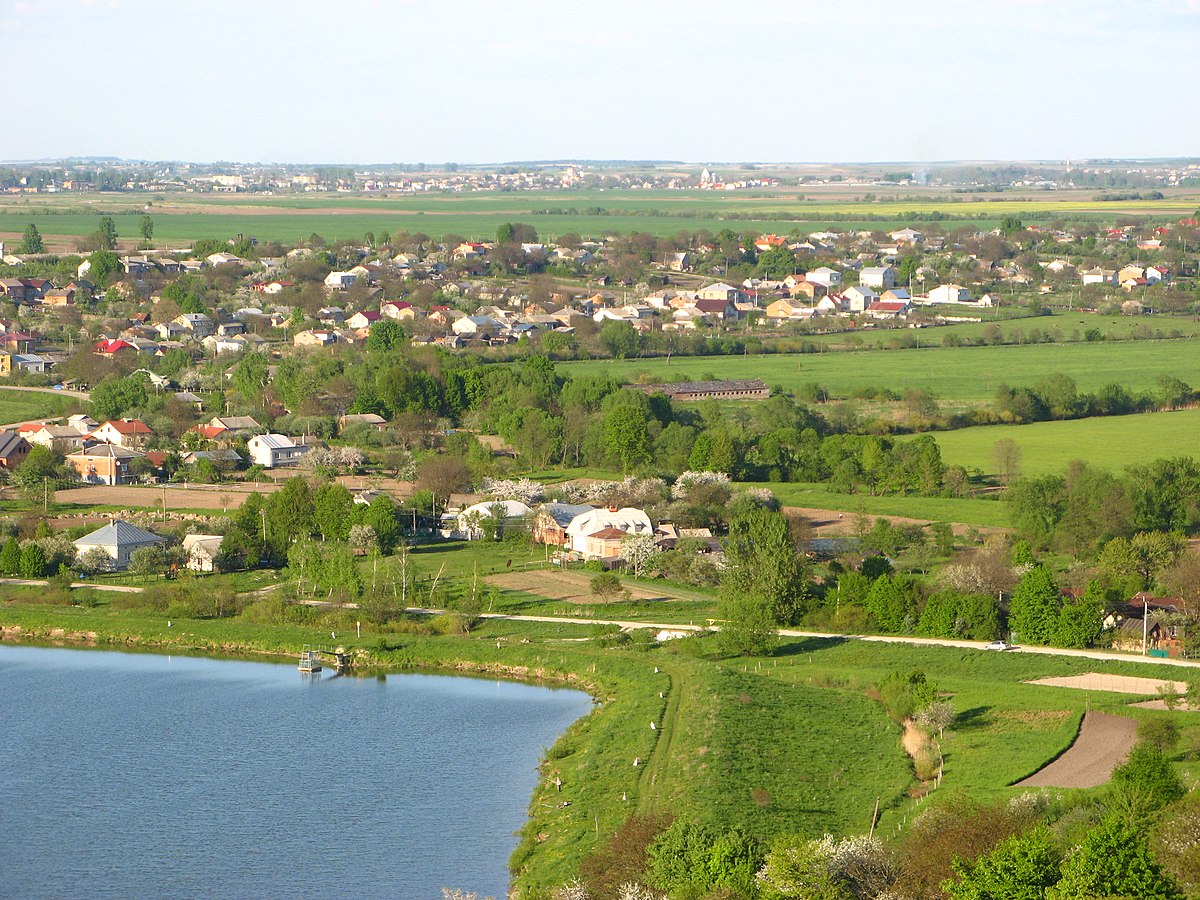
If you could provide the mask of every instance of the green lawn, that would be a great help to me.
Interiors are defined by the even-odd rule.
[[[935,435],[946,463],[962,465],[989,475],[995,474],[994,448],[997,441],[1007,438],[1015,441],[1021,451],[1021,473],[1033,476],[1063,472],[1070,461],[1080,459],[1100,468],[1118,470],[1132,464],[1148,462],[1158,458],[1200,454],[1200,408],[1143,414],[1004,426],[986,426],[939,433]]]
[[[1191,340],[1135,341],[945,348],[798,354],[719,356],[584,361],[559,363],[556,367],[563,374],[607,375],[627,382],[758,378],[791,391],[816,382],[836,397],[846,397],[858,387],[887,387],[899,393],[908,388],[924,389],[939,399],[963,402],[991,401],[999,385],[1031,386],[1050,374],[1061,373],[1074,378],[1080,391],[1094,391],[1116,380],[1132,391],[1154,391],[1159,375],[1175,376],[1193,385],[1200,385],[1200,354]],[[1092,317],[1081,315],[1019,320],[1020,326],[1092,328]],[[1199,326],[1190,320],[1155,319],[1157,326],[1194,330]],[[938,341],[939,328],[924,332],[933,341]],[[1130,323],[1129,319],[1118,319],[1112,327]],[[961,329],[980,326],[958,325],[946,327]],[[1001,327],[1016,327],[1012,322]]]

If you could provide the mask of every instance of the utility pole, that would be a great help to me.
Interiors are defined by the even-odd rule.
[[[44,475],[43,479],[44,485],[44,513],[48,513],[48,477]]]

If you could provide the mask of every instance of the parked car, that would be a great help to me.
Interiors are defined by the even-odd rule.
[[[992,650],[1003,651],[1015,649],[1015,646],[1003,640],[994,640],[987,645],[986,649]]]

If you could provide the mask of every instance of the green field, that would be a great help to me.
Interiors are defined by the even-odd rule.
[[[1022,452],[1021,473],[1032,476],[1063,473],[1070,461],[1081,459],[1098,468],[1118,470],[1130,465],[1167,457],[1200,455],[1200,409],[1038,423],[1015,426],[988,426],[936,433],[945,462],[979,470],[988,476],[996,473],[993,451],[996,442],[1003,439],[1014,440]]]
[[[53,418],[79,407],[80,401],[70,398],[42,392],[30,391],[17,391],[1,390],[0,395],[0,424],[7,424],[42,418]]]
[[[1133,341],[897,350],[742,356],[599,360],[558,363],[560,373],[613,377],[628,382],[758,378],[790,391],[817,382],[835,397],[846,397],[858,387],[886,387],[899,392],[909,388],[921,388],[942,400],[973,402],[993,399],[998,385],[1031,386],[1050,374],[1061,373],[1073,378],[1081,392],[1094,391],[1115,380],[1132,391],[1154,391],[1157,377],[1166,374],[1200,386],[1200,351],[1191,340]],[[1023,326],[1076,323],[1076,327],[1092,327],[1093,316],[1061,316],[1022,321]],[[1197,323],[1176,319],[1155,319],[1165,326],[1196,329]],[[932,342],[943,329],[932,329],[926,332]]]
[[[218,195],[214,194],[100,194],[27,196],[0,206],[0,232],[20,233],[32,220],[49,239],[75,237],[95,230],[97,214],[116,214],[118,231],[130,240],[136,236],[137,217],[148,211],[154,216],[156,239],[175,244],[248,232],[264,240],[294,241],[316,232],[328,239],[361,237],[366,231],[421,231],[436,238],[451,232],[477,238],[492,236],[500,223],[517,220],[534,225],[545,239],[571,231],[587,236],[644,231],[663,237],[682,231],[733,229],[806,233],[831,227],[888,230],[908,221],[912,213],[944,212],[952,220],[968,221],[978,227],[990,227],[1007,215],[1030,219],[1111,219],[1132,214],[1170,219],[1193,213],[1198,201],[1184,192],[1160,201],[1096,202],[1088,192],[1063,192],[1052,197],[1008,195],[984,198],[916,188],[795,186],[739,192],[608,190],[513,192],[471,192],[406,196],[397,194]],[[879,200],[863,201],[862,192],[875,193]],[[576,210],[575,214],[546,214],[550,210]],[[840,216],[853,217],[853,224],[837,221]],[[583,214],[601,208],[605,214]]]

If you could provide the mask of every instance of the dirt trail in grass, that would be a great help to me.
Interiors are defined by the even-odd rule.
[[[1089,712],[1085,715],[1077,738],[1064,753],[1031,776],[1016,784],[1020,787],[1054,787],[1075,788],[1094,787],[1107,783],[1111,778],[1113,770],[1124,761],[1136,742],[1137,723],[1133,719],[1111,714]]]
[[[671,764],[671,749],[675,731],[678,726],[680,709],[684,698],[685,680],[680,669],[673,665],[660,663],[658,670],[664,675],[666,699],[661,721],[655,723],[658,738],[653,751],[638,782],[638,807],[641,812],[653,808],[657,788]]]
[[[515,572],[490,576],[484,580],[501,588],[520,591],[555,600],[581,604],[597,604],[610,602],[592,594],[590,585],[592,573],[540,570],[532,572]],[[630,582],[623,582],[633,600],[689,600],[694,598],[675,593],[668,588],[648,587]]]

